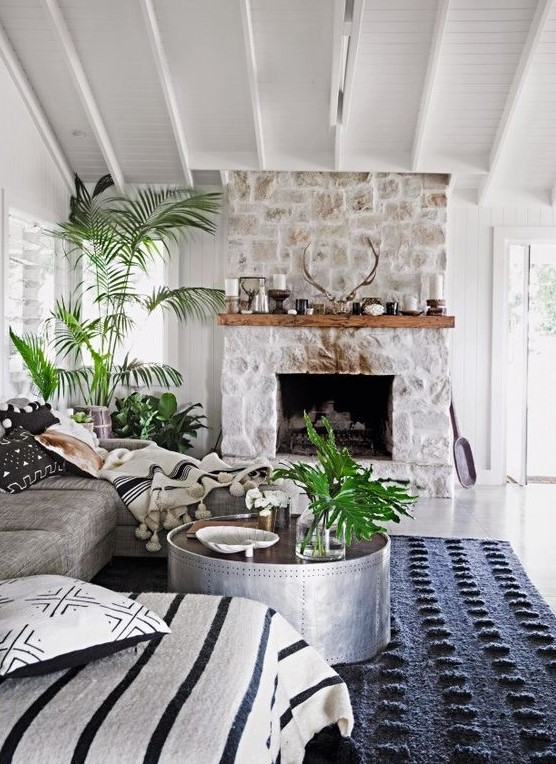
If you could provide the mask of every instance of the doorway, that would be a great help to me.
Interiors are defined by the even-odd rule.
[[[507,417],[506,460],[508,480],[523,485],[532,482],[556,482],[556,397],[554,393],[554,377],[556,373],[556,241],[548,243],[513,243],[509,245],[509,272],[507,301],[507,390],[506,395]]]

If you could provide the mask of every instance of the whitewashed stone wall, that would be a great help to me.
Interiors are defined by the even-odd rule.
[[[397,299],[403,294],[415,294],[422,303],[428,296],[430,275],[446,273],[446,175],[292,172],[234,172],[230,174],[229,207],[230,217],[227,276],[286,274],[292,300],[299,296],[322,301],[322,297],[302,276],[302,253],[309,243],[311,271],[318,282],[341,298],[368,274],[373,261],[367,239],[380,246],[381,258],[375,282],[357,295]],[[453,492],[449,411],[448,330],[418,329],[343,329],[260,327],[225,327],[222,385],[222,448],[225,458],[275,457],[279,410],[278,373],[394,375],[392,408],[393,460],[372,460],[376,476],[408,480],[422,495],[451,496]]]
[[[403,294],[416,294],[421,302],[427,299],[430,275],[446,273],[446,192],[448,175],[418,174],[299,172],[236,172],[229,173],[229,231],[227,276],[260,275],[268,277],[277,272],[286,274],[292,300],[298,297],[316,298],[319,293],[304,280],[302,273],[302,254],[307,244],[311,271],[318,283],[340,296],[347,294],[369,271],[374,261],[367,240],[369,236],[381,249],[381,260],[374,284],[361,291],[360,296],[377,296],[383,299],[398,299]]]
[[[278,420],[278,374],[296,373],[383,374],[394,375],[392,398],[393,460],[372,460],[377,476],[409,480],[424,495],[451,496],[453,491],[453,472],[451,463],[449,407],[450,383],[448,368],[448,330],[424,329],[340,329],[261,327],[226,327],[222,379],[223,457],[253,458],[258,456],[275,457]]]

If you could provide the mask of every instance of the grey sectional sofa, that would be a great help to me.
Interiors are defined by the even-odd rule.
[[[120,499],[114,487],[105,480],[72,476],[67,473],[46,478],[18,494],[0,494],[0,580],[38,574],[48,573],[73,576],[88,581],[115,555],[134,556],[154,556],[145,549],[145,542],[135,538],[136,520]],[[227,490],[213,490],[206,499],[207,506],[214,516],[246,511],[243,498],[233,498]],[[116,447],[143,448],[149,441],[114,441],[101,441],[101,445],[109,450]],[[165,534],[160,534],[162,549],[155,556],[166,556]]]

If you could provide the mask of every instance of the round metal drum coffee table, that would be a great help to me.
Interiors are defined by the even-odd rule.
[[[252,558],[239,554],[219,554],[205,547],[195,538],[187,535],[191,522],[172,531],[168,534],[168,567],[170,591],[245,597],[263,602],[277,611],[297,629],[308,643],[315,647],[330,663],[355,662],[369,659],[385,648],[390,639],[390,542],[387,536],[377,535],[369,542],[358,542],[347,548],[345,560],[319,563],[301,561],[295,555],[295,525],[293,521],[289,529],[280,532],[280,540],[273,546],[266,549],[256,549]],[[255,515],[238,515],[211,519],[213,523],[235,520],[240,524],[253,519]]]

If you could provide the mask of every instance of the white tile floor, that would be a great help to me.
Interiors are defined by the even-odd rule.
[[[399,525],[393,524],[390,530],[391,534],[500,539],[509,541],[531,580],[556,614],[556,485],[531,484],[523,488],[518,486],[458,488],[454,499],[421,499],[415,506],[413,519],[405,518]]]

